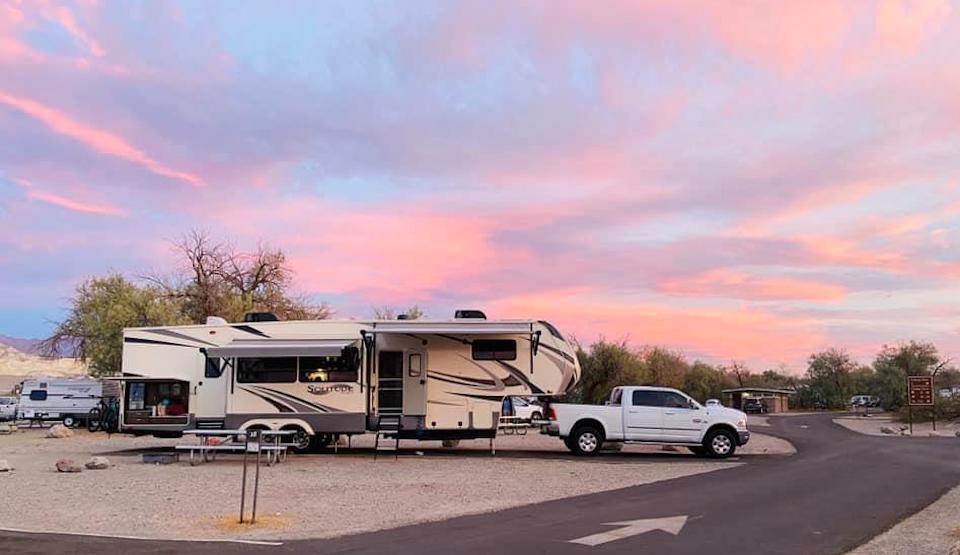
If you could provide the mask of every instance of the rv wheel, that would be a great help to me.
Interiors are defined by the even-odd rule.
[[[282,428],[285,430],[291,430],[295,432],[292,436],[289,436],[289,441],[294,452],[299,453],[305,453],[310,451],[312,446],[314,437],[309,434],[303,429],[299,427]]]
[[[78,424],[77,423],[76,419],[72,416],[65,416],[62,422],[64,426],[68,428],[72,428],[76,426]]]

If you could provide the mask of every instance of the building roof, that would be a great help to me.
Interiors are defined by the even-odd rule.
[[[740,388],[726,389],[722,390],[722,393],[754,392],[763,393],[792,394],[796,393],[794,389],[775,388],[753,387],[742,387]]]

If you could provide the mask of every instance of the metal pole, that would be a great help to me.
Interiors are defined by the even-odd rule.
[[[239,522],[241,525],[244,521],[245,498],[247,471],[247,454],[249,442],[249,435],[245,434],[243,463],[241,492],[240,515]]]
[[[908,413],[909,425],[910,433],[912,436],[913,432],[913,426],[912,409],[912,405],[908,405]]]
[[[257,454],[255,478],[253,495],[252,514],[250,523],[254,525],[256,517],[256,510],[258,493],[258,489],[260,469],[260,463],[262,448],[262,441],[261,432],[257,430]]]

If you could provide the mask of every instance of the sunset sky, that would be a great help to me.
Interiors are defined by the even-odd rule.
[[[420,304],[430,317],[448,317],[455,308],[483,308],[490,316],[548,319],[586,344],[601,336],[681,349],[688,357],[802,371],[809,352],[838,345],[867,362],[881,345],[911,338],[934,341],[946,355],[960,358],[960,4],[937,1],[642,2],[637,0],[573,2],[282,2],[139,2],[2,0],[0,18],[0,334],[34,338],[48,333],[76,285],[90,275],[169,270],[173,256],[168,240],[201,227],[250,248],[258,239],[288,251],[300,291],[331,304],[340,317],[370,317],[373,306]]]

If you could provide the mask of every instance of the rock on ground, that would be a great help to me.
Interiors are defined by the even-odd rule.
[[[94,456],[84,464],[86,468],[92,470],[100,470],[109,468],[110,464],[108,459],[104,457],[98,456]]]
[[[48,438],[57,438],[55,439],[68,438],[73,437],[73,431],[61,424],[58,424],[51,427],[46,436]]]
[[[13,470],[13,468],[9,463],[8,461],[4,459],[0,459],[0,472],[9,472]]]
[[[70,459],[61,459],[56,462],[56,468],[58,472],[69,473],[77,473],[82,471],[82,468],[74,463],[74,461]]]
[[[881,433],[886,434],[896,434],[897,432],[893,427],[884,425],[880,429]]]

